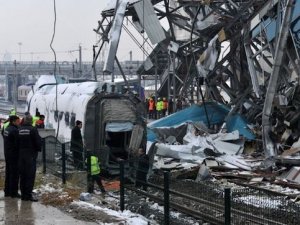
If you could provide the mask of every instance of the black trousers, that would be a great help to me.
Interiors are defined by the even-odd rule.
[[[91,192],[93,192],[94,188],[94,183],[96,182],[99,187],[101,191],[101,192],[105,192],[105,189],[102,183],[102,179],[100,175],[101,174],[95,174],[97,175],[93,175],[91,176],[92,182],[92,184],[90,188],[91,188]]]
[[[73,155],[74,167],[77,169],[83,169],[83,165],[84,163],[83,159],[82,150],[77,148],[73,148],[72,151]]]
[[[6,164],[5,175],[5,184],[4,191],[6,196],[13,196],[17,194],[18,194],[19,178],[19,174],[18,157],[6,157],[5,160]]]
[[[155,111],[153,110],[149,110],[148,115],[149,115],[149,119],[155,119]]]
[[[136,175],[136,179],[135,186],[138,187],[142,187],[144,191],[145,190],[146,192],[147,188],[147,173],[139,171],[137,171]]]
[[[32,197],[32,191],[34,186],[36,171],[36,165],[37,153],[35,154],[30,154],[26,155],[26,153],[20,155],[19,163],[20,173],[20,186],[22,198],[28,198]]]

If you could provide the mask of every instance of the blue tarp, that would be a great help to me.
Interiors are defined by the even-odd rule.
[[[208,126],[207,118],[205,113],[205,109],[203,105],[197,105],[195,104],[188,108],[175,113],[167,117],[158,120],[148,124],[147,135],[147,141],[155,141],[156,137],[153,131],[151,131],[152,128],[165,127],[173,127],[186,122],[192,122],[201,121]],[[229,108],[224,105],[212,102],[209,102],[205,104],[210,124],[211,125],[215,125],[215,124],[219,125],[223,123],[225,118],[229,112]],[[253,133],[248,129],[246,121],[239,115],[235,115],[228,119],[226,127],[229,133],[235,130],[239,130],[239,133],[249,140],[253,140],[255,137]]]

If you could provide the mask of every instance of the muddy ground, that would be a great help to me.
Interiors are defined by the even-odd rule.
[[[39,202],[45,205],[49,205],[57,208],[71,216],[82,221],[102,223],[126,224],[126,222],[119,218],[109,215],[103,211],[96,209],[93,207],[83,207],[75,203],[79,201],[81,193],[86,192],[86,187],[82,186],[78,180],[85,179],[84,175],[79,175],[68,180],[67,185],[62,185],[60,178],[49,174],[45,175],[41,173],[41,168],[38,168],[35,185],[36,191],[39,198]],[[134,192],[127,190],[125,193],[125,209],[142,215],[149,219],[151,225],[163,224],[164,215],[163,214],[163,206],[156,203]],[[92,206],[98,206],[118,211],[119,209],[119,190],[110,190],[104,197],[100,194],[93,194],[92,199],[86,202],[94,204]],[[202,221],[197,220],[179,213],[172,211],[170,221],[174,225],[193,225],[202,224]],[[3,189],[4,183],[5,166],[3,161],[0,161],[0,188]]]

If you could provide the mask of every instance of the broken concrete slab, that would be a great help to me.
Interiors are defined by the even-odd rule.
[[[250,184],[254,184],[261,183],[263,181],[264,177],[254,177],[256,178],[252,178],[249,183]]]
[[[300,167],[295,167],[295,166],[291,168],[284,177],[287,180],[300,184]]]
[[[206,180],[213,177],[211,175],[209,169],[209,168],[203,164],[202,164],[199,169],[196,180],[194,180],[198,182],[201,181]]]
[[[219,157],[218,156],[217,160],[222,163],[223,162],[225,162],[232,165],[237,167],[241,169],[248,170],[252,170],[251,166],[241,157],[227,155],[223,155]]]

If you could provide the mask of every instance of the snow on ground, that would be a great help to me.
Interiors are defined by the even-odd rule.
[[[233,200],[236,201],[237,201],[245,203],[245,204],[259,207],[264,206],[264,208],[271,208],[276,209],[282,206],[282,199],[271,199],[268,197],[264,196],[260,196],[248,195],[250,196],[239,197]]]
[[[132,225],[146,225],[150,224],[149,220],[141,215],[132,212],[127,210],[121,211],[117,209],[115,210],[108,207],[114,205],[118,208],[115,203],[111,203],[116,200],[108,195],[103,198],[99,195],[91,194],[82,192],[82,190],[71,190],[67,188],[63,188],[60,183],[46,183],[41,185],[33,191],[39,196],[41,203],[46,204],[58,207],[62,209],[68,213],[72,215],[77,219],[96,222],[97,224],[106,225],[117,225],[121,224]],[[90,199],[83,199],[86,201],[81,201],[80,199],[83,194],[90,194]],[[152,220],[151,224],[155,224]],[[102,204],[104,200],[106,203]]]
[[[149,223],[148,219],[138,214],[133,213],[127,210],[122,211],[124,212],[112,210],[104,207],[95,205],[87,202],[79,201],[75,201],[71,203],[83,208],[97,210],[95,211],[100,211],[104,212],[109,215],[117,218],[121,221],[126,221],[126,224],[131,225],[148,225]],[[115,223],[118,224],[120,223]]]

